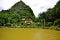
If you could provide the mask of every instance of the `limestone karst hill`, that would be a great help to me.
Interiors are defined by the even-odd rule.
[[[24,18],[29,18],[33,20],[33,22],[35,17],[33,13],[33,12],[29,6],[24,3],[25,2],[19,1],[21,2],[16,3],[12,8],[8,10],[4,10],[0,12],[0,26],[7,26],[9,23],[9,27],[11,23],[12,24],[21,23],[21,19]]]

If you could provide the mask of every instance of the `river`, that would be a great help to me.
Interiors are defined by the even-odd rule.
[[[0,28],[0,40],[60,40],[60,31],[54,30],[45,29],[35,28]]]

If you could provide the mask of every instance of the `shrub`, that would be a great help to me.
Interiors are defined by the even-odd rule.
[[[60,27],[60,19],[56,19],[54,22],[54,26],[56,26]]]
[[[47,21],[46,26],[50,26],[49,27],[53,25],[53,23],[52,22],[48,22]]]

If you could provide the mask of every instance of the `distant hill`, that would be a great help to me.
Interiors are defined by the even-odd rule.
[[[22,18],[29,18],[33,20],[33,22],[35,17],[33,13],[33,12],[29,6],[24,3],[25,2],[19,1],[21,2],[16,3],[12,8],[8,10],[4,10],[0,12],[0,26],[11,24],[18,23],[20,23]]]
[[[39,16],[40,19],[45,19],[46,25],[48,22],[48,25],[52,26],[51,25],[60,27],[60,0],[59,0],[56,5],[52,8],[50,8],[45,12],[41,13]]]

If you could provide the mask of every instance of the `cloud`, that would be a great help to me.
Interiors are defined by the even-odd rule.
[[[32,9],[35,16],[38,17],[38,14],[44,11],[47,11],[48,8],[53,8],[55,4],[56,4],[58,0],[22,0],[25,4],[30,6],[31,10]],[[13,5],[19,1],[21,0],[1,0],[0,3],[0,10],[6,10],[10,9]]]
[[[3,10],[5,10],[10,9],[13,5],[19,1],[21,0],[2,0],[1,3],[2,1],[2,6]]]
[[[26,4],[30,6],[34,13],[37,18],[38,16],[38,14],[44,11],[47,11],[48,8],[53,8],[55,4],[56,4],[58,0],[23,0]]]
[[[2,1],[0,1],[0,12],[2,9]]]

